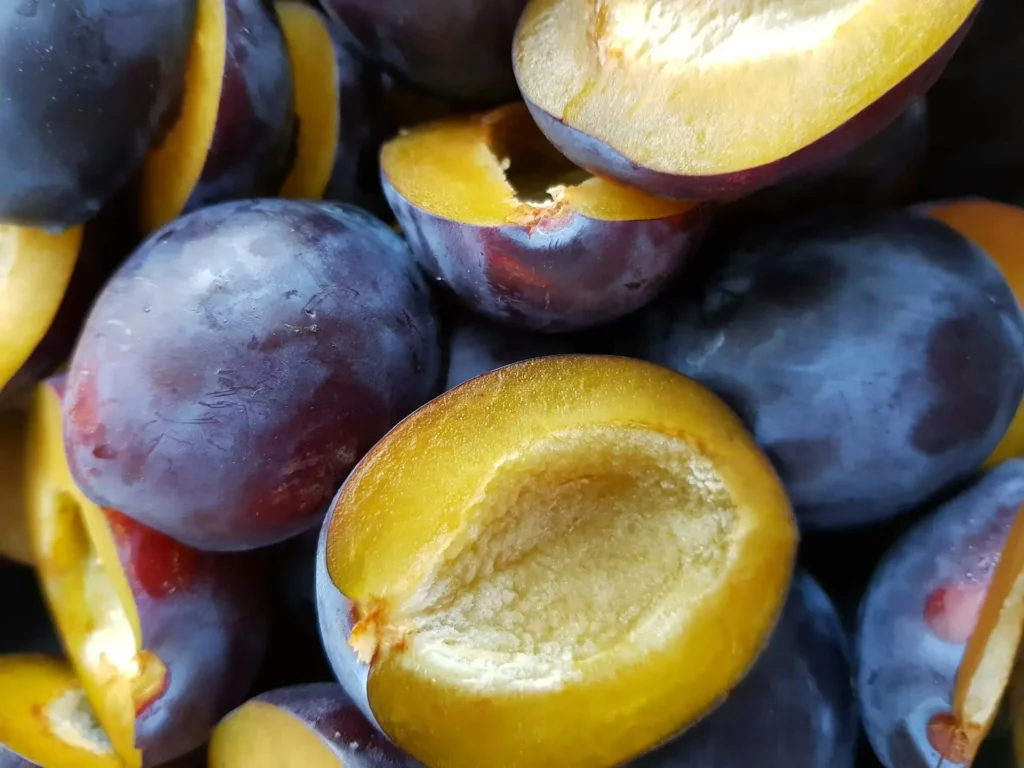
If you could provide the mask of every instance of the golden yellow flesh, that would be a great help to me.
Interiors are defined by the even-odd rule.
[[[588,217],[611,221],[649,220],[678,215],[692,208],[692,204],[656,199],[638,191],[598,179],[568,162],[544,138],[521,102],[473,117],[458,117],[411,129],[383,146],[381,157],[383,171],[398,194],[418,207],[440,217],[478,226],[503,226],[542,216],[557,217],[573,211]]]
[[[712,175],[749,169],[784,158],[834,130],[873,103],[930,59],[968,18],[977,0],[601,0],[531,0],[521,20],[513,55],[523,94],[542,109],[606,143],[638,164],[663,172],[684,175]]]
[[[137,610],[103,511],[87,499],[75,485],[65,459],[61,430],[60,400],[52,388],[45,384],[36,388],[30,431],[28,503],[34,551],[44,592],[64,644],[98,718],[117,751],[130,766],[141,766],[141,753],[133,746],[136,705],[152,696],[153,679],[162,682],[165,671],[160,661],[141,649],[141,635]]]
[[[327,566],[338,588],[356,603],[360,618],[351,642],[371,664],[368,696],[385,732],[427,765],[500,767],[537,765],[599,768],[618,764],[689,724],[736,683],[759,652],[776,619],[791,575],[796,536],[788,502],[775,475],[735,416],[709,392],[677,374],[636,361],[614,358],[566,357],[515,365],[468,383],[441,397],[405,421],[357,467],[340,496],[328,531]],[[425,714],[440,709],[447,713],[441,722]]]
[[[279,196],[286,198],[321,199],[330,181],[338,148],[339,112],[338,72],[333,40],[322,16],[312,8],[299,2],[277,2],[276,8],[293,68],[295,87],[295,108],[299,121],[299,134],[296,160]]]
[[[111,745],[97,722],[71,669],[61,661],[41,655],[13,655],[0,657],[0,742],[25,758],[48,768],[117,768],[123,765],[114,753]]]
[[[199,0],[196,26],[185,77],[185,88],[179,117],[167,136],[149,153],[142,170],[140,213],[143,232],[149,233],[169,223],[180,215],[201,177],[213,139],[220,104],[226,55],[227,23],[223,0]]]
[[[79,256],[84,232],[82,227],[76,227],[59,234],[51,234],[40,230],[0,225],[0,390],[4,387],[28,359],[50,327],[63,299]]]
[[[313,730],[292,714],[262,701],[252,701],[228,716],[217,727],[210,742],[208,768],[345,768],[344,764]]]

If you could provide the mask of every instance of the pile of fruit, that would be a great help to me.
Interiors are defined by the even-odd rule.
[[[1024,384],[1024,2],[1017,0],[72,0],[2,0],[0,17],[0,768],[855,768],[1024,768]]]

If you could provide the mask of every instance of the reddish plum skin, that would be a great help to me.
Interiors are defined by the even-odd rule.
[[[418,763],[391,744],[363,715],[339,685],[332,683],[321,683],[280,689],[263,694],[253,699],[273,706],[296,717],[314,731],[338,758],[340,768],[421,768]]]
[[[145,766],[157,766],[194,750],[206,741],[213,726],[244,699],[255,678],[267,639],[268,621],[259,572],[249,554],[202,554],[111,510],[105,511],[137,607],[144,648],[159,658],[167,668],[167,688],[139,713],[136,721],[135,744],[143,753]]]
[[[384,193],[417,259],[430,276],[442,283],[467,307],[506,325],[545,332],[563,332],[576,330],[619,319],[652,301],[688,259],[705,227],[705,210],[700,206],[674,216],[646,221],[600,221],[574,212],[540,224],[531,231],[521,226],[483,227],[445,219],[419,208],[399,194],[384,175]]]
[[[305,201],[235,201],[196,212],[157,232],[127,261],[107,285],[91,313],[73,357],[65,403],[65,443],[72,472],[83,491],[100,505],[121,510],[140,522],[199,549],[234,551],[278,542],[316,526],[328,501],[356,461],[394,424],[439,391],[441,380],[439,338],[428,287],[402,240],[388,227],[357,208]]]
[[[367,56],[420,88],[448,98],[476,104],[497,103],[513,99],[517,94],[510,53],[515,27],[527,0],[494,0],[482,3],[477,0],[441,0],[427,9],[415,0],[394,0],[384,3],[373,0],[320,0],[322,6],[349,34]]]
[[[227,23],[227,49],[220,102],[212,142],[199,179],[182,212],[188,213],[219,202],[248,197],[274,196],[280,190],[287,176],[297,136],[292,69],[276,14],[270,5],[262,0],[223,0]]]
[[[1002,464],[912,528],[881,561],[863,600],[856,642],[858,694],[864,726],[877,756],[889,768],[935,768],[940,756],[930,745],[925,729],[933,716],[950,710],[956,673],[966,647],[961,638],[969,636],[977,617],[968,611],[951,618],[963,624],[956,638],[949,637],[948,618],[937,615],[937,594],[962,587],[987,590],[1001,549],[1020,505],[1024,502],[1024,461],[1015,459]]]
[[[93,217],[129,178],[180,103],[196,15],[196,0],[40,0],[0,3],[0,91],[5,97],[0,108],[0,135],[19,138],[0,145],[0,221],[61,230]]]
[[[552,144],[574,163],[597,175],[615,180],[658,197],[685,200],[729,200],[783,181],[797,174],[807,173],[853,151],[888,125],[936,82],[973,22],[976,9],[956,33],[925,63],[874,102],[831,132],[784,158],[756,167],[735,172],[703,176],[687,176],[661,172],[639,165],[602,141],[568,125],[530,100],[528,90],[523,90],[526,103],[538,126]]]
[[[740,414],[779,472],[804,527],[838,528],[880,521],[919,506],[974,473],[1002,437],[1024,392],[1024,318],[1001,273],[986,255],[947,226],[906,211],[816,222],[770,239],[758,238],[728,254],[720,272],[699,289],[698,296],[675,295],[648,313],[634,335],[642,339],[639,355],[691,376],[718,393]]]
[[[858,715],[852,687],[847,641],[837,615],[827,595],[810,576],[798,572],[784,610],[770,642],[743,682],[706,718],[678,738],[630,764],[628,768],[748,768],[755,766],[797,768],[853,768],[858,732]]]

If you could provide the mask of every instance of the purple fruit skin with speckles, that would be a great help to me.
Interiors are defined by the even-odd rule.
[[[721,270],[694,295],[678,294],[654,307],[634,332],[642,339],[638,355],[689,375],[718,393],[739,413],[779,472],[802,524],[817,528],[835,528],[882,520],[917,507],[976,471],[1002,437],[1024,392],[1024,324],[1019,307],[997,266],[979,249],[947,226],[907,211],[797,226],[794,231],[741,247],[726,255]]]
[[[858,715],[852,686],[847,641],[837,615],[827,595],[809,575],[798,573],[772,639],[747,676],[716,710],[683,735],[630,764],[628,768],[750,768],[853,768],[858,731]]]
[[[358,459],[391,427],[438,392],[442,382],[440,341],[428,286],[400,237],[382,223],[355,207],[303,201],[263,200],[226,203],[185,216],[152,236],[118,271],[96,301],[74,354],[68,378],[64,425],[69,464],[79,486],[95,501],[201,550],[237,550],[269,545],[317,526],[327,503]]]
[[[339,768],[420,768],[420,764],[391,744],[363,715],[337,683],[322,683],[279,689],[262,694],[253,700],[273,706],[294,716],[319,736],[326,746],[337,756]]]
[[[958,669],[967,645],[936,634],[928,622],[927,603],[935,591],[949,585],[977,585],[984,590],[990,582],[1001,550],[1024,497],[1024,460],[1013,459],[994,469],[968,489],[919,522],[896,543],[877,568],[863,600],[856,641],[858,697],[865,729],[877,756],[887,768],[934,768],[941,759],[929,742],[926,729],[933,716],[949,712]],[[946,761],[945,765],[955,768],[958,764]]]

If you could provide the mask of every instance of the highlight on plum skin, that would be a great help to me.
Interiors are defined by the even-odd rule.
[[[457,386],[405,419],[361,461],[337,494],[321,534],[317,568],[318,611],[324,645],[337,678],[359,708],[402,749],[427,765],[478,766],[499,752],[505,765],[615,766],[683,731],[738,684],[767,642],[781,611],[792,574],[796,534],[789,504],[773,471],[731,411],[703,387],[666,369],[626,358],[570,355],[536,359],[502,368]],[[722,632],[732,638],[731,653],[719,653]],[[427,443],[433,462],[421,460]]]
[[[960,732],[954,714],[961,689],[971,682],[977,689],[971,707],[994,717],[1020,638],[1020,618],[1024,611],[1020,587],[1001,583],[994,593],[994,576],[1003,557],[1020,557],[1010,554],[1019,543],[1009,539],[1024,501],[1024,460],[1012,459],[987,473],[969,488],[914,525],[882,560],[864,597],[856,638],[858,696],[863,724],[877,756],[887,768],[933,768],[940,763],[953,766],[969,763],[991,721]],[[988,633],[988,667],[967,657],[977,631]],[[985,601],[993,594],[1008,625],[997,630]],[[1013,644],[1007,654],[999,645]]]
[[[267,638],[267,614],[259,568],[250,555],[204,553],[194,550],[115,511],[96,506],[81,493],[70,475],[63,449],[61,401],[65,388],[64,377],[41,383],[33,399],[28,443],[28,508],[35,563],[52,618],[99,721],[118,753],[130,768],[161,764],[201,746],[220,717],[243,699],[255,677]]]
[[[1024,392],[1024,318],[1003,274],[986,254],[962,234],[919,211],[842,215],[800,222],[769,236],[752,238],[724,253],[716,271],[696,291],[675,291],[642,313],[632,334],[638,341],[638,355],[693,377],[720,395],[740,414],[778,470],[802,524],[818,529],[838,529],[882,521],[920,507],[975,473],[1003,437]]]
[[[109,282],[93,308],[71,362],[65,402],[65,443],[72,472],[86,495],[184,543],[207,550],[246,550],[280,541],[319,525],[324,507],[355,462],[398,421],[439,391],[442,376],[440,343],[429,289],[402,240],[382,223],[356,208],[304,201],[266,200],[225,203],[183,217],[146,241]]]
[[[853,768],[860,724],[851,680],[851,668],[847,637],[829,597],[809,575],[798,570],[781,617],[770,642],[741,683],[700,722],[673,741],[629,764],[627,768],[744,768],[758,765],[794,768]]]
[[[410,129],[385,144],[381,151],[381,172],[385,195],[416,257],[429,274],[444,285],[465,307],[506,325],[548,332],[572,331],[618,319],[650,302],[691,258],[710,217],[707,207],[666,201],[594,177],[567,161],[542,137],[522,103],[514,103],[480,115],[458,116]]]

